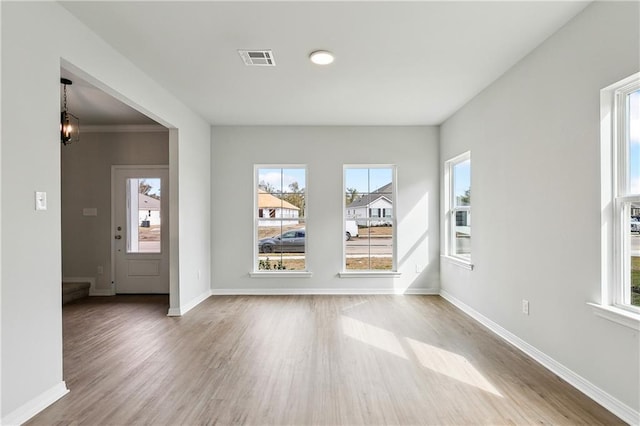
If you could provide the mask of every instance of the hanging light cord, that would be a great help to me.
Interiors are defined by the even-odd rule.
[[[67,85],[65,84],[63,84],[63,109],[66,113],[67,111]]]

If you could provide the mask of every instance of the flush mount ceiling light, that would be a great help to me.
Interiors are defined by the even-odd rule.
[[[71,85],[72,81],[62,77],[60,81],[64,85],[63,100],[63,109],[61,112],[60,131],[62,144],[67,145],[79,141],[79,118],[68,112],[67,105],[67,85]]]
[[[326,65],[330,64],[334,61],[334,57],[332,53],[328,51],[322,50],[318,50],[313,52],[309,55],[310,60],[315,64],[320,65]]]

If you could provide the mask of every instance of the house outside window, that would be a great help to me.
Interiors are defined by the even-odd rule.
[[[446,207],[445,216],[445,252],[447,256],[457,260],[466,265],[471,265],[471,157],[469,151],[445,162],[445,203]]]
[[[254,233],[256,241],[255,250],[254,272],[273,272],[306,271],[306,244],[307,240],[306,223],[306,167],[295,165],[288,166],[257,165],[255,169],[255,206]]]
[[[396,219],[393,206],[396,201],[395,179],[396,171],[395,166],[385,165],[367,166],[349,165],[344,167],[344,193],[345,231],[348,236],[345,240],[344,253],[344,271],[396,271],[395,247],[396,235]],[[356,236],[354,230],[358,231]]]

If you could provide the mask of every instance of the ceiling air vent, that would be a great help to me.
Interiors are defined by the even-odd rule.
[[[247,66],[275,66],[275,62],[273,56],[272,50],[238,50],[239,54]]]

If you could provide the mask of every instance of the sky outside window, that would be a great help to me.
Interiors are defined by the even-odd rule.
[[[630,193],[636,194],[640,194],[640,90],[628,94],[629,128],[629,165]]]
[[[259,171],[258,181],[260,184],[265,183],[276,192],[286,192],[290,191],[289,185],[297,181],[299,189],[306,188],[305,175],[305,168],[272,168],[274,169],[266,168],[260,168]]]
[[[469,159],[454,165],[453,170],[454,181],[453,186],[455,205],[458,206],[469,205],[469,200],[466,200],[466,192],[470,190],[470,174],[471,164]]]
[[[345,170],[346,188],[356,189],[359,194],[364,194],[372,192],[392,182],[392,168],[348,168]]]
[[[161,179],[157,178],[145,178],[140,180],[150,187],[146,195],[157,197],[159,198],[161,194]]]

